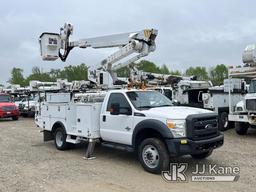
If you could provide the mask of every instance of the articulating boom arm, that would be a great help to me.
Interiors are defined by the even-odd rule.
[[[95,83],[99,83],[99,73],[103,71],[108,72],[112,78],[113,84],[117,79],[115,75],[114,76],[113,70],[117,70],[119,68],[127,66],[131,63],[147,55],[155,50],[155,40],[158,31],[154,29],[147,29],[135,32],[117,34],[111,35],[92,38],[83,39],[76,41],[70,41],[70,37],[73,33],[73,26],[66,23],[63,28],[60,29],[60,34],[52,33],[44,33],[41,35],[39,40],[41,48],[41,55],[43,60],[55,60],[59,58],[63,61],[65,61],[69,53],[74,47],[85,48],[91,47],[96,49],[103,48],[107,48],[118,47],[119,50],[110,55],[99,64],[92,67],[90,67],[88,75],[89,80]],[[127,60],[114,66],[118,62],[126,58],[129,57]]]

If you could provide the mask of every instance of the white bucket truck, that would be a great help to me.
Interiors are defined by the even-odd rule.
[[[114,89],[113,84],[108,84],[108,88],[104,91],[101,83],[104,76],[100,75],[103,71],[111,77],[111,82],[115,82],[111,68],[112,61],[118,57],[111,56],[99,68],[95,69],[96,73],[92,72],[90,78],[100,89],[90,89],[85,92],[79,92],[77,93],[73,91],[52,93],[46,93],[46,100],[40,103],[37,109],[35,119],[36,124],[42,129],[44,136],[44,141],[54,140],[57,149],[62,150],[66,149],[71,144],[76,144],[85,141],[89,142],[84,158],[91,159],[95,143],[97,141],[108,146],[125,149],[129,151],[136,152],[141,163],[144,169],[152,173],[158,173],[168,168],[170,157],[174,156],[189,155],[195,158],[205,158],[212,154],[213,150],[223,145],[223,135],[218,129],[217,115],[207,110],[188,107],[174,107],[168,98],[156,91],[128,89]],[[154,42],[156,35],[156,30],[144,30],[144,31],[119,35],[99,37],[80,42],[69,42],[67,38],[49,36],[51,43],[56,43],[56,46],[48,46],[48,41],[46,37],[41,43],[41,46],[43,59],[53,60],[57,55],[59,50],[55,52],[55,56],[50,55],[55,51],[47,52],[47,45],[49,49],[62,47],[64,50],[64,55],[76,45],[84,48],[88,43],[92,45],[96,42],[98,46],[104,47],[108,47],[117,45],[127,47],[135,38],[135,44],[141,44],[140,48],[135,50],[141,57],[154,50]],[[129,49],[125,49],[121,48],[116,56],[123,59]],[[70,24],[66,24],[63,30],[65,34],[71,34],[69,30],[73,29]],[[66,56],[61,55],[63,61]],[[108,44],[103,45],[107,40]]]
[[[219,132],[218,127],[217,115],[207,110],[188,107],[173,106],[170,100],[160,93],[156,91],[138,90],[128,90],[121,89],[117,90],[110,90],[106,92],[76,93],[77,94],[65,93],[48,93],[45,102],[40,103],[37,111],[35,120],[37,125],[43,129],[44,137],[44,141],[54,140],[57,149],[62,150],[68,148],[69,144],[77,144],[83,141],[89,141],[89,147],[86,152],[86,158],[91,158],[95,142],[99,141],[106,145],[125,149],[136,152],[141,163],[145,170],[154,173],[158,173],[162,170],[168,168],[170,156],[178,156],[190,154],[193,158],[205,158],[211,155],[212,151],[223,144],[223,134]]]

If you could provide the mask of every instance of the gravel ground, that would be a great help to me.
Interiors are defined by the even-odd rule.
[[[225,132],[225,142],[224,146],[216,150],[208,159],[199,161],[194,160],[188,156],[172,159],[172,162],[184,162],[189,163],[189,168],[188,172],[194,170],[196,163],[199,163],[236,166],[240,166],[240,179],[236,182],[203,182],[171,183],[165,182],[160,175],[149,174],[142,169],[134,154],[99,146],[96,146],[95,153],[96,159],[92,160],[83,160],[84,146],[78,146],[72,150],[64,151],[60,151],[56,150],[53,142],[44,143],[42,140],[42,135],[36,127],[32,119],[21,119],[18,121],[4,120],[0,120],[0,192],[15,191],[29,191],[33,192],[50,191],[64,192],[69,191],[116,191],[120,192],[131,191],[145,191],[149,192],[158,191],[195,191],[199,192],[204,191],[255,191],[256,177],[255,178],[256,168],[256,130],[252,130],[245,136],[238,136],[233,129],[229,130]]]

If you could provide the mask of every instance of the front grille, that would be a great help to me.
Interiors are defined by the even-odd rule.
[[[14,106],[4,106],[2,107],[1,107],[3,111],[10,111],[15,110],[16,107]]]
[[[213,114],[209,113],[211,114],[202,114],[192,115],[188,116],[187,121],[187,137],[193,140],[202,140],[211,138],[215,137],[219,135],[218,126],[218,119],[217,115]]]
[[[256,99],[247,99],[246,102],[246,109],[249,111],[256,111]]]

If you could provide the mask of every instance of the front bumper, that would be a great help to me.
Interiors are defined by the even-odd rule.
[[[6,111],[8,112],[4,111],[6,112],[1,111],[0,114],[0,118],[4,118],[15,117],[20,115],[19,111]]]
[[[27,115],[34,116],[35,114],[35,109],[21,109],[20,112],[21,115]]]
[[[165,141],[168,148],[169,152],[171,156],[180,156],[184,155],[197,154],[215,149],[223,145],[224,141],[224,137],[223,133],[220,133],[220,135],[216,137],[208,139],[203,140],[199,140],[195,141],[190,139],[185,138],[173,139],[166,139]],[[183,141],[186,140],[186,142]]]

